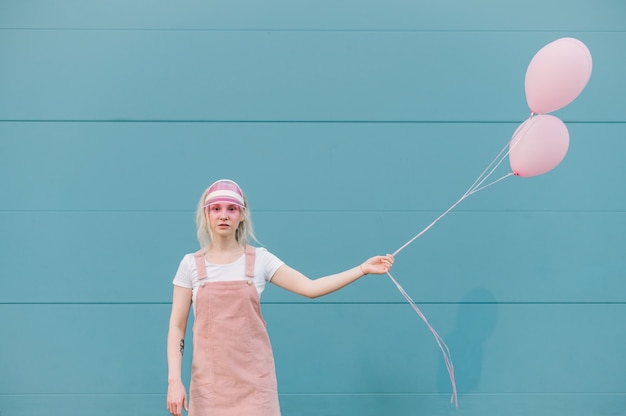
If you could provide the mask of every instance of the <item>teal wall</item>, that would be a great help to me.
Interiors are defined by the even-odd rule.
[[[0,415],[166,415],[166,337],[173,277],[181,256],[197,248],[193,218],[196,200],[207,185],[221,177],[235,178],[247,191],[260,241],[289,264],[314,277],[351,267],[370,255],[394,251],[456,201],[504,145],[529,113],[524,96],[524,75],[531,58],[544,45],[563,36],[577,37],[589,47],[594,59],[593,77],[578,99],[555,114],[567,123],[571,137],[570,153],[556,170],[536,178],[510,178],[468,199],[397,257],[394,274],[450,346],[459,390],[459,409],[449,405],[450,386],[440,353],[429,331],[386,277],[370,276],[335,294],[312,302],[270,286],[263,297],[263,309],[274,346],[284,415],[482,415],[624,415],[626,410],[626,164],[626,4],[623,0],[433,1],[304,1],[0,0]]]

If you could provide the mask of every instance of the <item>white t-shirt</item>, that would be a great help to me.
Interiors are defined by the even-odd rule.
[[[254,280],[255,286],[260,296],[264,289],[267,282],[270,282],[273,274],[285,263],[278,258],[266,249],[258,246],[255,251]],[[231,263],[227,264],[215,264],[207,262],[205,258],[207,282],[228,281],[246,280],[247,278],[245,271],[245,254],[243,254],[238,259]],[[176,274],[173,280],[173,284],[179,286],[192,289],[192,303],[195,315],[195,301],[198,288],[200,284],[198,276],[194,254],[190,253],[185,255],[180,263]]]

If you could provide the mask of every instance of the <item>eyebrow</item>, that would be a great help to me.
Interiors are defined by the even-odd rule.
[[[224,206],[227,208],[240,208],[239,205],[235,204],[230,204],[214,203],[216,204],[211,204],[207,206],[207,208],[220,207]]]

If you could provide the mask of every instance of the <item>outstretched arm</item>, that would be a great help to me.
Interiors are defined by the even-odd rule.
[[[275,273],[272,278],[271,282],[280,287],[300,295],[312,298],[323,296],[338,290],[350,284],[366,274],[383,274],[389,271],[393,264],[394,258],[390,255],[384,256],[376,256],[369,259],[360,265],[345,271],[335,274],[326,276],[316,279],[310,279],[298,271],[286,265],[281,266]]]

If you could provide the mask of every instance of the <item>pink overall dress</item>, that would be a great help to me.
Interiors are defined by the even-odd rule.
[[[204,281],[207,277],[203,250],[194,254],[200,283],[196,296],[195,317],[193,328],[193,351],[189,409],[189,416],[280,416],[274,360],[265,322],[261,314],[259,296],[253,280],[255,248],[251,246],[246,246],[246,280],[212,282]]]

